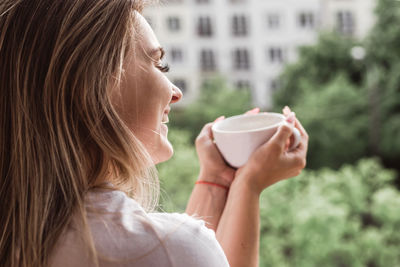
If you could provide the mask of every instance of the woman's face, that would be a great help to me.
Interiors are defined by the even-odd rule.
[[[137,13],[137,20],[136,35],[140,35],[139,40],[134,41],[134,49],[128,55],[124,65],[124,72],[122,78],[120,95],[113,96],[113,101],[120,116],[132,131],[137,138],[142,142],[151,156],[155,164],[169,159],[173,153],[173,148],[167,138],[168,127],[164,124],[168,122],[168,114],[171,108],[170,104],[178,102],[182,97],[182,92],[168,80],[164,73],[168,70],[163,64],[162,59],[164,52],[151,28],[145,19],[141,15]]]

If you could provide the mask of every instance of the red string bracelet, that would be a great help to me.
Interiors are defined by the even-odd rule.
[[[214,183],[205,181],[203,181],[199,180],[194,183],[196,184],[205,184],[219,187],[224,189],[229,190],[229,187]]]

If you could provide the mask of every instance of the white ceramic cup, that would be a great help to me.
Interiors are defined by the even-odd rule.
[[[227,162],[233,167],[238,168],[244,165],[248,160],[253,152],[272,137],[280,126],[287,123],[284,115],[277,113],[258,113],[260,114],[244,115],[240,115],[227,118],[214,124],[212,130],[215,142],[220,152]],[[300,142],[300,133],[297,128],[293,128],[293,134],[294,140],[291,145],[290,149],[296,148]]]

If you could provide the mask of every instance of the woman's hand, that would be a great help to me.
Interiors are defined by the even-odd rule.
[[[288,125],[282,125],[271,139],[255,151],[245,165],[237,170],[235,178],[235,181],[241,182],[244,181],[256,194],[260,194],[265,188],[281,180],[299,175],[301,171],[306,165],[306,158],[308,143],[308,135],[299,121],[295,118],[295,114],[291,112],[289,108],[285,107],[284,112],[287,118]],[[288,143],[293,131],[293,127],[296,127],[299,131],[301,135],[300,145],[292,150],[288,150]]]
[[[199,180],[211,182],[223,185],[229,188],[235,176],[236,170],[227,164],[218,150],[214,142],[213,134],[211,129],[214,124],[219,121],[224,119],[224,116],[221,116],[211,123],[205,125],[196,139],[195,144],[200,163],[200,171]],[[256,108],[245,113],[247,114],[257,114],[260,110]]]

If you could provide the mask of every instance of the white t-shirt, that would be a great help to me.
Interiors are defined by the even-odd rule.
[[[229,266],[227,259],[221,247],[216,239],[214,231],[206,227],[204,221],[193,218],[186,214],[170,213],[146,213],[138,203],[120,191],[99,190],[88,193],[86,201],[88,216],[88,223],[90,227],[97,252],[100,266],[137,267],[222,267]],[[79,232],[69,227],[61,236],[50,259],[50,266],[54,267],[59,266],[66,267],[95,266],[88,257]]]

